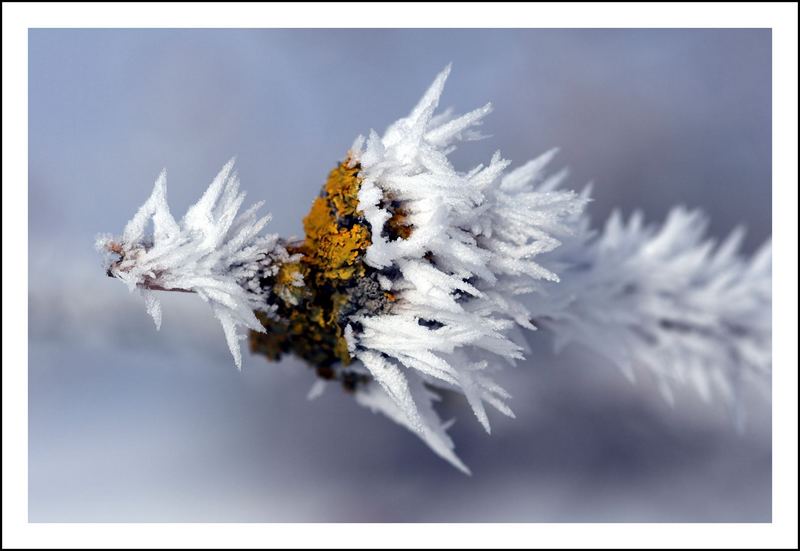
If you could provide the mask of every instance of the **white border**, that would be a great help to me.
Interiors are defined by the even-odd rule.
[[[797,5],[793,3],[703,4],[551,4],[418,4],[223,4],[2,4],[3,87],[3,253],[3,515],[3,547],[356,547],[702,547],[797,547],[797,369],[797,191],[798,183],[797,160]],[[773,461],[773,522],[769,524],[366,524],[190,524],[27,524],[27,329],[27,185],[27,108],[27,29],[31,27],[539,27],[760,27],[773,28],[773,162],[774,296],[779,297],[773,306],[774,326]]]

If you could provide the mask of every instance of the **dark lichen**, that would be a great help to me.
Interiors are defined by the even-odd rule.
[[[299,259],[281,265],[276,275],[261,281],[262,286],[271,291],[269,301],[274,311],[255,313],[268,333],[249,332],[250,351],[266,356],[270,360],[279,360],[283,354],[294,354],[307,362],[321,378],[340,380],[347,391],[367,379],[345,368],[352,361],[344,334],[345,328],[354,315],[386,313],[396,300],[394,295],[382,289],[377,280],[379,272],[365,264],[364,258],[372,236],[371,228],[358,207],[358,193],[361,186],[360,165],[347,159],[331,171],[325,184],[304,220],[305,240],[300,244],[287,247],[288,252],[299,255]],[[407,238],[411,230],[406,221],[406,214],[395,201],[385,206],[393,214],[381,232],[392,240]]]

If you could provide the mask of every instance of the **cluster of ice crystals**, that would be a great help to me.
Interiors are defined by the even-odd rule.
[[[464,472],[470,472],[454,453],[454,445],[433,406],[439,388],[463,393],[481,425],[490,430],[485,404],[512,418],[508,394],[494,379],[503,367],[523,358],[523,329],[547,328],[558,346],[574,342],[608,358],[631,378],[641,368],[656,376],[668,401],[677,385],[692,384],[706,400],[716,393],[735,406],[737,391],[752,383],[766,387],[771,374],[771,244],[767,242],[750,260],[737,253],[743,234],[739,229],[720,245],[705,237],[706,219],[698,212],[676,207],[661,227],[646,226],[638,213],[627,222],[613,215],[599,234],[591,231],[585,210],[589,189],[580,194],[558,189],[567,173],[546,174],[554,150],[508,172],[509,162],[496,153],[487,164],[459,172],[447,158],[458,142],[480,137],[477,128],[491,109],[490,104],[455,118],[450,111],[435,115],[450,67],[438,76],[410,115],[392,124],[383,135],[357,139],[351,151],[352,162],[360,164],[359,208],[373,231],[364,261],[378,272],[378,283],[396,298],[390,311],[353,314],[344,332],[350,354],[360,361],[349,369],[369,375],[376,382],[357,388],[356,401],[414,431],[439,455]],[[260,234],[270,216],[257,217],[260,202],[239,215],[244,197],[230,161],[179,223],[170,214],[166,198],[166,173],[159,175],[151,195],[118,237],[99,237],[98,247],[118,255],[108,272],[143,293],[147,310],[160,327],[161,309],[155,290],[193,291],[210,304],[222,326],[237,367],[241,367],[238,327],[264,331],[253,310],[271,312],[262,279],[276,274],[279,265],[293,260],[275,235]],[[382,230],[398,208],[412,232],[403,239]],[[318,382],[308,396],[317,397],[325,387]]]
[[[347,331],[351,349],[381,387],[359,397],[360,402],[382,412],[418,433],[437,453],[462,470],[466,469],[452,452],[453,445],[430,404],[432,394],[425,384],[463,393],[486,431],[491,430],[484,403],[513,418],[513,414],[505,401],[511,396],[492,379],[496,371],[523,358],[521,344],[511,339],[516,326],[532,329],[529,313],[518,297],[536,290],[542,281],[558,281],[558,277],[538,262],[537,256],[559,247],[558,236],[570,233],[567,223],[581,212],[586,200],[571,192],[554,190],[563,173],[544,180],[544,169],[553,151],[505,175],[509,162],[496,153],[489,162],[462,173],[447,159],[456,142],[476,136],[475,128],[492,109],[489,104],[459,117],[434,116],[450,67],[440,74],[411,113],[389,127],[382,137],[372,132],[367,140],[357,139],[350,154],[361,165],[359,207],[372,229],[372,242],[364,256],[367,264],[394,276],[381,278],[382,285],[399,299],[389,314],[358,316],[359,332]],[[404,239],[391,240],[380,231],[393,214],[385,207],[388,198],[401,206],[413,231]]]
[[[159,328],[161,321],[161,307],[156,295],[156,290],[181,290],[194,292],[210,305],[216,317],[220,322],[237,368],[241,368],[241,360],[239,326],[263,332],[262,326],[252,311],[267,309],[264,291],[259,284],[260,275],[269,275],[287,254],[279,244],[277,235],[260,235],[270,218],[269,214],[258,218],[257,213],[263,201],[238,214],[246,194],[239,191],[239,182],[231,160],[222,169],[202,196],[178,223],[171,215],[166,198],[166,171],[162,172],[156,181],[151,195],[126,226],[120,239],[107,236],[98,237],[98,248],[112,251],[121,257],[109,267],[110,274],[126,283],[131,291],[138,288],[144,296],[146,307]],[[147,232],[152,221],[153,232]]]
[[[492,378],[503,365],[523,357],[518,328],[547,327],[557,347],[575,342],[611,360],[631,379],[640,368],[655,376],[666,399],[672,401],[675,386],[694,386],[705,400],[717,393],[741,415],[736,395],[746,384],[767,387],[771,371],[771,246],[768,241],[750,260],[737,253],[744,232],[736,230],[720,245],[704,236],[707,224],[702,213],[675,207],[662,227],[645,226],[639,213],[626,223],[615,213],[600,234],[592,232],[584,209],[590,189],[580,194],[558,190],[566,171],[545,175],[553,150],[506,174],[509,163],[496,153],[488,164],[460,173],[447,159],[456,142],[479,136],[475,128],[490,111],[490,104],[459,117],[434,115],[449,69],[440,74],[411,114],[391,125],[382,137],[372,132],[367,140],[359,138],[353,146],[354,159],[362,164],[360,207],[374,232],[365,262],[394,276],[379,280],[400,299],[390,313],[356,318],[361,332],[345,331],[352,351],[378,383],[359,392],[357,401],[415,431],[436,453],[466,472],[432,405],[437,387],[464,393],[481,425],[490,430],[484,403],[511,417],[507,394]],[[388,240],[380,230],[392,214],[385,208],[387,197],[401,204],[413,229],[408,239]]]
[[[661,227],[646,226],[640,213],[635,213],[626,224],[618,213],[613,214],[598,236],[584,231],[554,254],[562,275],[562,282],[548,293],[528,302],[532,315],[550,329],[559,346],[574,341],[609,359],[631,378],[642,368],[656,376],[664,397],[672,403],[674,387],[686,384],[693,386],[706,401],[715,393],[736,407],[736,393],[746,385],[767,388],[771,371],[771,243],[767,241],[749,260],[738,253],[744,230],[738,229],[719,245],[704,236],[707,222],[702,212],[675,207]]]

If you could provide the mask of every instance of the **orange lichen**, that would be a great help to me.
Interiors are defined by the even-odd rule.
[[[403,209],[399,207],[392,212],[391,217],[387,220],[386,224],[390,237],[395,239],[399,238],[406,239],[412,234],[412,226],[407,222],[408,213]]]
[[[360,188],[359,165],[350,166],[347,160],[332,170],[320,195],[314,201],[309,213],[304,219],[305,241],[293,251],[303,254],[299,260],[282,265],[271,284],[277,300],[277,316],[272,317],[259,312],[259,319],[267,330],[267,334],[251,332],[250,337],[251,350],[265,355],[270,359],[278,359],[282,353],[293,352],[318,368],[327,368],[338,361],[347,366],[351,361],[344,332],[342,311],[350,301],[350,289],[366,272],[363,257],[371,241],[371,231],[358,208],[358,192]],[[303,280],[303,287],[296,286],[299,278]]]
[[[358,193],[361,181],[358,176],[359,164],[349,168],[347,161],[331,171],[321,194],[315,200],[308,215],[304,218],[304,227],[306,239],[302,249],[305,256],[304,262],[309,265],[320,284],[333,280],[347,280],[364,275],[364,264],[360,261],[371,241],[371,231],[358,210]]]
[[[292,353],[304,359],[317,370],[318,377],[340,379],[347,390],[353,390],[360,379],[353,372],[334,369],[337,364],[348,365],[352,361],[343,332],[353,313],[363,311],[374,313],[388,309],[398,299],[395,295],[381,289],[377,281],[377,272],[364,263],[364,256],[372,238],[371,228],[358,207],[358,193],[361,186],[360,165],[347,159],[331,171],[325,184],[304,220],[305,240],[300,245],[286,246],[290,254],[300,253],[300,258],[282,265],[275,276],[263,283],[272,289],[271,300],[275,309],[273,313],[257,312],[258,318],[268,333],[250,332],[250,349],[275,361],[285,353]],[[408,238],[412,229],[407,220],[407,212],[395,201],[390,198],[382,206],[391,212],[391,216],[381,231],[391,239]]]
[[[303,265],[299,262],[288,262],[281,265],[275,278],[272,288],[273,292],[283,301],[288,304],[295,305],[300,303],[303,296],[307,291],[305,287]]]

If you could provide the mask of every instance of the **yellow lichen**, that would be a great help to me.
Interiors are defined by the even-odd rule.
[[[281,265],[276,276],[273,286],[273,292],[288,304],[295,305],[299,304],[307,290],[305,286],[303,265],[298,261],[296,262],[288,262]],[[302,282],[302,286],[297,284]]]
[[[347,366],[351,361],[343,331],[341,311],[350,301],[349,290],[357,279],[364,276],[366,269],[362,259],[371,241],[371,231],[358,208],[358,192],[360,188],[359,165],[350,166],[346,160],[331,171],[320,196],[315,199],[304,221],[305,239],[302,245],[291,251],[302,253],[300,260],[282,265],[272,283],[274,293],[280,300],[276,320],[260,312],[259,319],[267,330],[267,335],[253,332],[250,336],[251,349],[273,359],[279,358],[282,353],[293,352],[315,366],[326,370],[321,376],[327,376],[329,366],[338,361]],[[293,285],[302,276],[304,287]]]
[[[386,224],[390,237],[395,239],[399,238],[406,239],[412,234],[412,228],[410,224],[408,224],[407,217],[408,216],[405,210],[401,208],[396,208]]]
[[[341,373],[333,368],[337,364],[349,365],[351,358],[343,332],[351,314],[364,307],[374,314],[377,308],[387,308],[398,299],[393,293],[379,289],[376,271],[365,264],[363,259],[372,238],[371,228],[358,209],[358,194],[361,186],[360,165],[347,159],[331,171],[321,193],[314,201],[308,214],[303,220],[305,235],[303,244],[286,247],[290,254],[300,253],[299,259],[282,265],[275,276],[264,284],[272,287],[274,313],[257,312],[258,317],[268,333],[250,332],[250,349],[275,361],[285,353],[293,353],[307,361],[324,379],[341,378],[346,389],[353,390],[356,381],[352,372]],[[390,239],[408,238],[413,228],[407,221],[407,212],[390,197],[380,205],[392,214],[381,232]],[[296,285],[301,280],[304,286]]]
[[[358,209],[358,193],[361,182],[358,176],[359,165],[349,167],[346,161],[331,171],[320,196],[316,198],[309,213],[304,220],[306,239],[302,249],[305,256],[303,261],[309,265],[319,285],[331,280],[347,280],[364,275],[364,264],[360,261],[371,241],[371,232]]]

